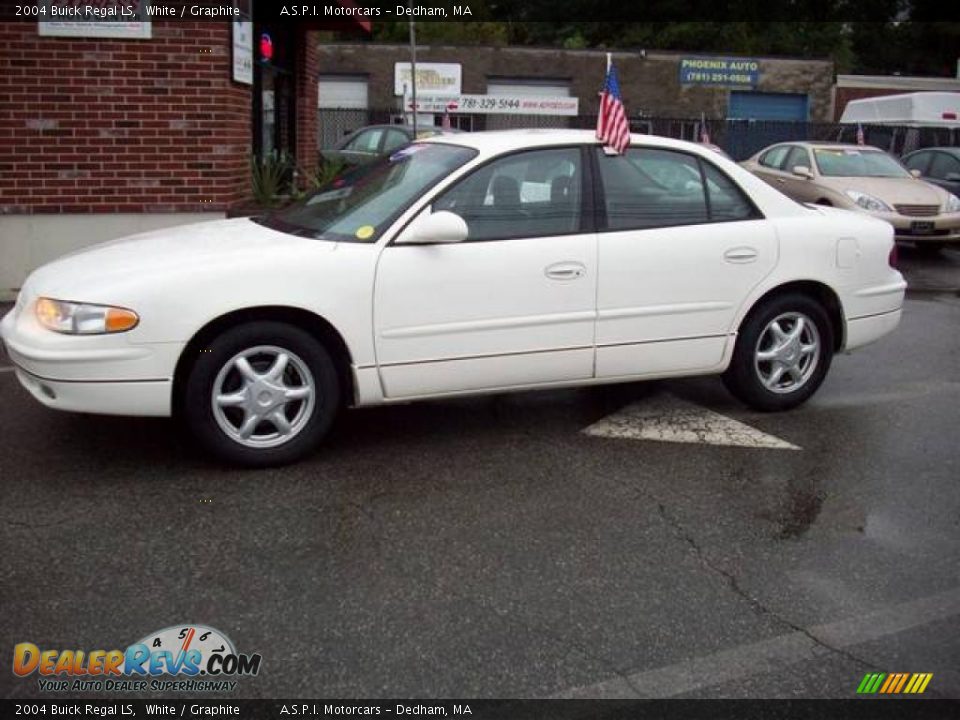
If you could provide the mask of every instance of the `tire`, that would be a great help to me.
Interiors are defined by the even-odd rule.
[[[824,379],[832,359],[834,344],[834,333],[828,316],[821,304],[809,296],[797,292],[770,297],[753,309],[741,325],[730,366],[723,376],[724,383],[733,395],[752,408],[761,411],[782,411],[798,406],[814,394]],[[803,322],[798,341],[785,340],[780,336],[790,336],[800,318]],[[772,326],[776,320],[779,333]]]
[[[295,462],[314,450],[328,431],[340,408],[340,386],[335,365],[330,354],[318,340],[300,328],[280,322],[258,321],[237,326],[224,331],[198,353],[184,384],[180,404],[184,421],[190,434],[204,449],[228,463],[248,467],[267,467]]]

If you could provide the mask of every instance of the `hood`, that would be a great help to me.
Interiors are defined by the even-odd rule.
[[[934,205],[942,209],[947,199],[947,192],[936,186],[915,178],[836,177],[821,177],[816,180],[821,185],[842,194],[848,189],[868,194],[881,200],[892,207],[896,205]]]
[[[135,235],[99,244],[68,254],[36,270],[25,285],[31,292],[67,300],[90,302],[117,302],[118,295],[127,295],[129,290],[150,282],[165,282],[189,274],[205,275],[214,272],[227,272],[231,266],[253,262],[266,266],[273,259],[287,256],[292,249],[302,253],[306,248],[319,253],[332,251],[336,243],[294,236],[269,229],[245,217],[179,226]]]

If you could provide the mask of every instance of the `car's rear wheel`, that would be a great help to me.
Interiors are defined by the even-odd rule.
[[[752,311],[741,326],[730,367],[723,377],[725,384],[734,395],[752,408],[764,411],[786,410],[805,402],[820,386],[830,366],[834,341],[832,327],[826,312],[816,300],[802,294],[786,294],[769,298]]]
[[[263,321],[241,325],[227,330],[210,342],[199,354],[187,377],[182,403],[184,417],[190,431],[205,449],[231,463],[254,467],[278,465],[296,461],[314,449],[332,424],[340,404],[340,392],[335,365],[329,353],[317,339],[301,329],[284,323]]]

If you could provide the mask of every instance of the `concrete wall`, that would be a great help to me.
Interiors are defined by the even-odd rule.
[[[553,49],[549,48],[425,46],[417,48],[419,62],[459,62],[462,66],[462,89],[464,93],[485,93],[488,78],[500,76],[568,80],[571,84],[571,94],[580,98],[580,114],[597,113],[597,97],[606,69],[606,51]],[[618,71],[625,103],[631,115],[642,114],[661,117],[696,118],[702,113],[713,118],[725,117],[730,89],[725,87],[681,86],[679,82],[679,60],[698,54],[649,51],[612,51],[613,59]],[[402,45],[359,44],[333,44],[318,47],[318,69],[320,73],[366,74],[369,79],[369,105],[376,110],[396,107],[393,80],[394,62],[409,62],[409,47]],[[829,121],[832,114],[833,63],[829,60],[807,59],[760,58],[760,81],[756,90],[762,92],[804,93],[810,97],[811,121]]]
[[[209,213],[128,213],[106,214],[36,214],[0,215],[0,301],[13,300],[24,279],[34,269],[62,255],[93,244],[141,232],[190,223],[224,218],[224,212]]]

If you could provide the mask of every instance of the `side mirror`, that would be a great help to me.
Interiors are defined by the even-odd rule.
[[[797,165],[792,168],[792,173],[796,176],[804,178],[809,180],[813,178],[813,174],[810,168],[806,166],[801,165]]]
[[[466,240],[468,233],[468,228],[465,221],[460,216],[448,211],[439,211],[428,215],[419,217],[411,223],[397,239],[396,244],[458,243]]]
[[[922,174],[920,170],[918,169],[912,169],[911,168],[910,173],[914,178],[920,178]]]

